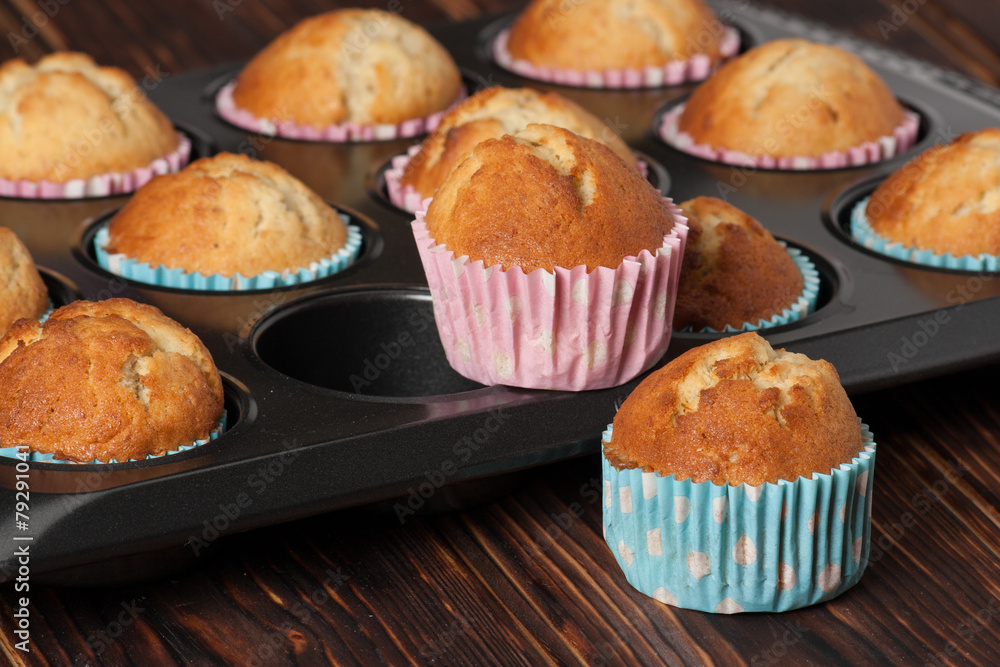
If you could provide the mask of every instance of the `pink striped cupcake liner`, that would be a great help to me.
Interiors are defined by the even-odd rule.
[[[191,140],[182,133],[178,132],[178,147],[166,156],[156,159],[149,166],[126,172],[115,172],[102,174],[86,179],[75,179],[64,182],[18,180],[0,179],[0,196],[27,199],[78,199],[94,197],[102,197],[133,192],[158,175],[175,172],[186,166],[190,158],[192,145]]]
[[[673,148],[700,158],[732,165],[781,170],[825,170],[867,165],[890,159],[905,152],[915,145],[920,125],[920,116],[912,111],[907,111],[902,123],[889,135],[843,151],[833,151],[817,156],[793,156],[777,157],[768,155],[756,156],[741,152],[696,143],[691,135],[679,129],[679,121],[686,104],[680,104],[663,114],[657,132],[659,138]]]
[[[458,98],[446,109],[422,118],[410,119],[398,124],[359,124],[351,122],[335,124],[319,128],[306,124],[298,124],[292,121],[278,121],[260,118],[247,111],[236,106],[233,96],[233,91],[236,85],[235,80],[225,85],[216,96],[216,111],[227,122],[238,127],[263,135],[300,140],[322,142],[354,142],[381,141],[412,137],[431,132],[439,125],[443,116],[449,109],[467,96],[463,87]]]
[[[578,70],[553,68],[536,65],[525,60],[516,58],[510,54],[508,47],[510,28],[499,33],[492,46],[494,60],[501,67],[521,76],[545,82],[577,87],[609,89],[628,89],[651,88],[677,85],[704,80],[715,68],[708,55],[698,54],[687,60],[672,61],[662,66],[649,66],[641,69]],[[739,31],[730,26],[724,26],[720,47],[720,54],[723,61],[736,55],[740,46]]]
[[[518,387],[578,391],[616,386],[631,380],[656,363],[668,348],[675,300],[688,229],[686,219],[667,197],[663,199],[675,222],[656,252],[645,250],[627,258],[615,269],[600,266],[588,273],[586,267],[539,269],[527,274],[518,266],[505,270],[460,256],[436,243],[426,229],[426,206],[417,211],[412,227],[434,303],[435,321],[450,365],[461,375],[485,385],[504,384]]]

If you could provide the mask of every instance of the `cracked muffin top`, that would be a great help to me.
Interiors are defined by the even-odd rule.
[[[485,266],[501,265],[505,270],[518,265],[526,274],[540,268],[550,271],[557,266],[569,269],[584,264],[589,272],[599,266],[616,269],[626,257],[638,255],[643,249],[656,252],[675,222],[659,191],[605,145],[551,125],[529,124],[524,130],[480,143],[449,175],[432,200],[426,214],[427,229],[433,239],[459,256],[468,255],[472,262],[482,260]]]
[[[833,366],[824,360],[811,360],[804,355],[772,349],[765,339],[753,332],[720,339],[688,351],[647,377],[626,400],[614,418],[612,440],[605,447],[605,457],[619,468],[640,468],[697,482],[758,485],[828,473],[841,463],[847,463],[863,449],[859,421]]]
[[[539,66],[576,70],[639,69],[649,66],[658,67],[702,53],[717,61],[720,57],[721,24],[707,5],[698,0],[536,0],[525,8],[511,28],[508,46],[511,55]]]
[[[239,75],[233,94],[235,104],[258,117],[278,122],[289,121],[318,128],[345,122],[364,124],[397,124],[406,120],[424,117],[447,108],[459,95],[461,79],[458,69],[448,52],[422,28],[394,14],[379,10],[345,9],[322,14],[303,20],[277,38],[249,62]]]
[[[904,119],[904,111],[887,86],[860,58],[840,48],[799,39],[782,39],[763,44],[728,62],[693,92],[679,120],[679,129],[691,135],[697,144],[738,151],[754,156],[792,157],[797,156],[818,156],[831,151],[842,151],[892,134]]]
[[[49,307],[48,291],[41,278],[28,250],[13,231],[5,227],[0,227],[0,332],[4,332],[16,320],[22,318],[31,318],[36,319],[42,316]]]
[[[408,162],[401,179],[402,184],[412,186],[425,197],[430,197],[451,171],[476,145],[487,139],[500,137],[524,128],[530,123],[555,125],[605,144],[627,163],[634,164],[635,159],[628,147],[612,129],[577,104],[555,93],[542,93],[526,88],[507,88],[493,87],[478,92],[447,113],[435,131],[424,140],[419,151]]]
[[[678,330],[690,326],[696,331],[709,327],[721,332],[727,325],[739,330],[747,321],[755,324],[761,319],[768,319],[793,304],[803,291],[804,281],[801,273],[790,255],[758,221],[730,204],[712,197],[698,197],[678,205],[688,219],[689,231],[684,253],[674,317],[674,328]]]
[[[89,56],[81,53],[62,52],[43,57],[32,66],[19,59],[7,61],[0,68],[0,170],[0,177],[12,180],[63,182],[88,178],[110,172],[125,172],[145,167],[178,148],[178,137],[170,121],[148,101],[143,91],[127,73],[117,68],[97,66]]]
[[[77,462],[144,459],[208,437],[217,424],[223,407],[223,390],[220,376],[207,349],[194,334],[155,308],[123,298],[97,302],[78,301],[55,310],[44,325],[29,319],[18,320],[0,341],[0,444],[6,447],[27,444],[32,451],[54,454],[55,458]]]
[[[892,174],[874,191],[866,207],[866,214],[873,230],[880,235],[908,246],[957,256],[986,254],[1000,255],[1000,128],[988,128],[963,134],[948,144],[936,146],[919,155]]]
[[[251,159],[243,155],[221,153],[215,156],[195,161],[179,172],[156,177],[140,189],[109,223],[108,253],[121,253],[156,267],[160,265],[193,273],[252,276],[267,270],[279,272],[306,266],[333,254],[346,243],[346,227],[336,211],[302,183],[275,164]]]

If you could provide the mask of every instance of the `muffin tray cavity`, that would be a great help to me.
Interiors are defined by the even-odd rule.
[[[349,506],[384,501],[402,515],[427,504],[441,486],[488,477],[599,450],[601,433],[639,379],[611,389],[573,393],[481,386],[449,367],[434,322],[434,310],[410,227],[412,217],[391,205],[385,195],[384,166],[415,143],[411,138],[362,143],[308,143],[249,133],[225,122],[215,111],[214,96],[240,68],[240,63],[171,77],[149,95],[194,140],[196,157],[223,149],[279,163],[352,219],[362,232],[358,261],[339,273],[306,284],[240,292],[200,292],[145,285],[112,275],[96,265],[91,241],[97,224],[126,201],[126,196],[68,201],[0,200],[0,224],[11,227],[30,248],[57,307],[75,298],[129,297],[156,306],[201,336],[224,376],[229,427],[220,438],[186,452],[147,461],[102,465],[29,464],[30,516],[28,530],[16,530],[12,517],[0,523],[0,581],[16,577],[15,536],[31,537],[31,576],[62,582],[102,583],[108,559],[167,553],[195,558],[207,552],[220,536]],[[784,15],[738,3],[724,6],[747,46],[791,35],[837,44],[860,54],[922,119],[916,147],[888,161],[856,168],[789,172],[715,163],[672,149],[655,135],[659,114],[689,96],[694,85],[634,90],[598,90],[560,86],[522,78],[492,63],[491,39],[513,20],[510,15],[445,26],[431,32],[449,49],[473,85],[525,86],[558,92],[584,106],[614,129],[652,168],[651,179],[677,203],[699,195],[719,196],[754,216],[776,236],[808,256],[821,276],[817,308],[807,317],[763,332],[772,344],[834,363],[849,393],[887,387],[1000,359],[1000,283],[996,274],[932,268],[888,258],[858,246],[849,235],[850,209],[885,177],[921,151],[964,132],[1000,124],[1000,93],[958,76]],[[0,495],[6,508],[15,506],[16,460],[1,459]],[[721,334],[674,332],[665,360]]]

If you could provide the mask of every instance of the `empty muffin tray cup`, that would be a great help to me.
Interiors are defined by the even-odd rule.
[[[18,480],[27,480],[30,491],[30,529],[21,532],[9,518],[0,523],[0,582],[16,577],[15,535],[31,538],[31,573],[38,581],[101,584],[110,559],[179,554],[195,560],[224,535],[342,508],[402,498],[423,483],[436,487],[492,478],[541,464],[600,451],[601,435],[621,402],[644,376],[610,389],[575,392],[485,386],[464,377],[450,367],[436,327],[433,303],[410,226],[413,216],[390,202],[384,172],[421,137],[349,142],[299,141],[249,131],[228,123],[216,110],[216,96],[241,68],[235,64],[171,76],[149,96],[192,141],[193,159],[225,150],[278,163],[313,189],[357,228],[358,247],[354,263],[309,282],[233,291],[145,284],[107,271],[97,261],[93,237],[129,195],[61,200],[0,199],[0,224],[12,228],[31,250],[55,307],[80,299],[128,297],[157,307],[202,338],[223,375],[228,426],[218,438],[187,451],[142,461],[105,464],[61,464],[0,458],[0,496],[7,507],[14,506]],[[629,89],[573,87],[523,78],[493,61],[493,41],[513,21],[511,14],[438,27],[431,32],[449,49],[472,88],[500,85],[552,90],[582,105],[620,134],[646,166],[649,180],[676,203],[701,195],[720,197],[750,214],[814,265],[819,281],[815,306],[796,320],[760,331],[775,346],[833,362],[849,394],[882,388],[1000,360],[1000,281],[993,271],[927,266],[875,251],[851,235],[851,211],[882,179],[924,150],[964,132],[1000,124],[1000,91],[778,12],[736,3],[725,6],[744,48],[792,35],[843,46],[864,58],[919,120],[915,145],[898,156],[862,166],[791,171],[717,162],[673,148],[657,135],[663,115],[686,99],[696,84]],[[695,346],[728,334],[673,332],[662,363]],[[225,526],[204,534],[222,512]],[[136,567],[137,576],[156,572]]]

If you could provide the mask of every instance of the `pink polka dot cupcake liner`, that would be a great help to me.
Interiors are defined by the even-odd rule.
[[[505,29],[499,33],[492,46],[493,57],[496,63],[505,69],[524,77],[545,82],[569,86],[604,89],[633,89],[671,86],[704,80],[713,70],[715,65],[708,55],[698,54],[689,59],[672,61],[662,66],[650,66],[640,69],[576,70],[540,66],[511,55],[508,48],[510,29]],[[720,54],[723,61],[736,55],[740,46],[739,32],[731,26],[724,26],[720,46]]]
[[[673,312],[687,232],[686,219],[668,198],[663,198],[674,219],[674,227],[654,253],[644,249],[637,257],[627,257],[617,269],[599,267],[588,273],[585,266],[549,271],[539,269],[527,274],[518,266],[505,270],[460,256],[436,243],[427,230],[425,220],[426,206],[417,212],[412,227],[434,303],[435,319],[449,364],[463,376],[485,385],[504,384],[517,387],[578,391],[622,385],[652,366],[666,351],[670,338]]]
[[[627,461],[609,460],[613,429],[610,425],[603,435],[603,526],[606,541],[629,583],[640,592],[668,605],[714,613],[779,612],[803,607],[835,598],[858,582],[869,561],[872,494],[876,445],[866,424],[860,423],[864,446],[856,457],[825,474],[757,486],[697,483],[625,466]]]
[[[393,157],[383,174],[385,181],[386,193],[391,203],[398,208],[414,214],[423,204],[424,196],[411,185],[402,183],[403,174],[408,164],[420,152],[421,144],[417,144],[408,148],[406,154],[400,154]],[[649,166],[643,159],[636,157],[636,168],[644,178],[648,178]]]
[[[168,155],[153,161],[149,166],[126,172],[112,172],[99,175],[86,179],[75,179],[64,182],[18,180],[0,179],[0,196],[27,199],[77,199],[109,196],[134,192],[158,175],[175,172],[187,165],[190,159],[192,144],[190,139],[182,133],[178,133],[178,147]]]
[[[412,137],[431,132],[439,125],[445,113],[466,96],[464,88],[449,108],[422,118],[410,119],[398,124],[360,124],[349,122],[320,127],[288,121],[278,121],[258,117],[246,110],[238,107],[233,98],[233,91],[237,82],[231,81],[220,90],[216,97],[216,111],[224,120],[233,125],[262,135],[307,141],[328,142],[362,142],[381,141]]]
[[[662,115],[657,131],[659,138],[673,148],[697,157],[726,164],[767,169],[786,170],[825,170],[867,165],[890,159],[905,152],[915,145],[920,125],[920,116],[915,112],[907,111],[901,124],[889,135],[843,151],[833,151],[817,156],[792,156],[776,157],[768,155],[757,156],[733,150],[696,143],[691,135],[679,129],[679,121],[686,104],[679,104]]]

